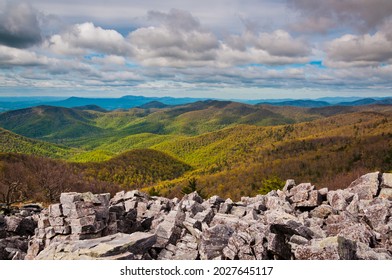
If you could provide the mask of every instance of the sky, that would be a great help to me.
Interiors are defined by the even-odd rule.
[[[280,98],[313,98],[333,96],[392,96],[392,0],[386,0],[148,0],[69,0],[65,1],[49,0],[0,0],[0,96],[81,96],[114,97],[126,95],[205,97],[247,99]]]

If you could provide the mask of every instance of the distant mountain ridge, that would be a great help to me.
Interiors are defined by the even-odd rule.
[[[314,100],[295,100],[276,102],[262,102],[257,104],[269,104],[277,106],[291,106],[298,107],[315,108],[319,107],[338,106],[352,106],[375,105],[392,105],[392,98],[375,99],[371,98],[363,98],[365,99],[360,99],[352,101],[341,102],[337,103],[331,103],[326,101]]]
[[[9,97],[0,97],[0,112],[4,111],[20,109],[36,106],[45,105],[64,107],[71,108],[95,105],[107,110],[127,109],[136,107],[145,106],[147,103],[155,104],[150,102],[157,102],[171,106],[178,105],[182,105],[195,102],[208,100],[210,98],[162,97],[152,97],[127,95],[119,98],[99,98],[77,97],[62,98],[48,97],[42,97],[38,98],[34,97],[15,98]],[[213,99],[219,101],[231,101],[249,104],[269,104],[277,106],[317,107],[322,107],[339,105],[346,106],[357,106],[373,104],[392,104],[392,97],[374,98],[346,97],[326,97],[314,99],[263,99],[257,100],[235,99],[231,100],[217,99]]]

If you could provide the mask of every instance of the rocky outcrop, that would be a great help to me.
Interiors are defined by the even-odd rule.
[[[102,259],[111,260],[118,259],[127,260],[142,259],[147,252],[156,241],[156,236],[153,234],[140,232],[129,234],[118,233],[104,237],[87,240],[77,240],[73,241],[67,240],[63,242],[53,242],[44,250],[37,255],[36,259],[41,260],[62,260],[97,259]]]
[[[8,215],[6,216],[0,215],[0,259],[17,260],[22,260],[25,258],[28,248],[28,242],[35,233],[36,226],[39,219],[37,214],[41,211],[40,205],[24,205],[19,209],[12,209],[12,215]]]
[[[238,202],[214,196],[205,200],[196,193],[187,194],[181,200],[158,197],[152,197],[138,191],[120,192],[110,199],[109,194],[73,193],[63,193],[60,198],[60,203],[52,205],[36,216],[37,227],[33,238],[29,238],[27,255],[22,251],[13,250],[14,247],[26,247],[26,238],[24,244],[12,245],[20,242],[17,234],[30,234],[31,230],[28,223],[20,222],[28,217],[0,217],[0,234],[7,234],[6,238],[0,239],[0,258],[29,259],[183,259],[232,259],[254,260],[269,259],[359,259],[365,260],[392,259],[392,174],[384,174],[377,172],[364,175],[353,183],[346,189],[331,191],[317,188],[311,184],[305,183],[297,185],[293,180],[288,180],[283,189],[254,197],[244,197]],[[14,239],[10,241],[9,231],[15,232]]]

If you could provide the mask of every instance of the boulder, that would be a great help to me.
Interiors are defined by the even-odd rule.
[[[180,238],[182,230],[183,222],[185,219],[185,213],[179,210],[179,211],[172,210],[164,219],[158,226],[155,232],[157,237],[157,241],[154,247],[163,248],[169,243],[176,244],[177,240]]]
[[[49,216],[54,218],[61,217],[63,216],[62,207],[62,205],[60,204],[53,204],[49,206]]]
[[[113,235],[90,240],[83,240],[60,242],[53,243],[39,253],[36,259],[39,260],[68,260],[91,259],[135,259],[137,255],[142,255],[150,249],[156,241],[156,237],[155,234],[138,232],[130,235],[119,233]]]
[[[327,195],[327,200],[330,206],[335,210],[341,211],[345,210],[351,201],[354,195],[344,190],[338,190],[336,191],[330,191]]]
[[[370,248],[368,245],[361,242],[357,242],[356,258],[360,260],[392,260],[392,256],[390,252],[386,251],[382,252],[376,250],[378,249]]]
[[[322,239],[315,239],[311,240],[310,244],[298,245],[294,251],[294,255],[296,259],[303,260],[352,260],[356,259],[356,252],[357,248],[356,243],[343,237],[339,236],[335,236]]]
[[[268,237],[268,245],[267,250],[268,248],[268,253],[273,256],[273,259],[289,260],[292,258],[291,247],[290,245],[287,241],[284,235],[280,234],[278,234],[270,233]]]
[[[203,230],[202,236],[199,250],[201,260],[221,259],[225,258],[224,257],[223,250],[228,244],[230,238],[234,232],[232,228],[227,225],[222,224],[218,224],[210,228]]]
[[[327,218],[330,215],[334,213],[334,209],[329,205],[323,204],[313,209],[310,213],[311,217],[313,217],[323,219]]]
[[[65,205],[71,204],[76,202],[81,201],[81,194],[79,193],[73,192],[69,192],[67,193],[61,193],[60,198],[60,203],[63,204],[67,204]]]
[[[362,176],[356,180],[352,183],[350,185],[347,190],[353,193],[359,194],[358,195],[359,199],[364,200],[370,200],[374,198],[377,194],[379,190],[381,179],[382,174],[379,172],[373,172],[375,173],[370,173]]]

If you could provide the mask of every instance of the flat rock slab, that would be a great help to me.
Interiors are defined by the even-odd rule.
[[[95,239],[59,242],[56,242],[50,245],[39,254],[36,259],[41,260],[67,260],[90,259],[101,259],[110,257],[115,260],[115,255],[122,259],[127,252],[130,258],[134,255],[144,254],[156,241],[156,235],[154,234],[139,232],[129,234],[118,233],[113,235]]]

